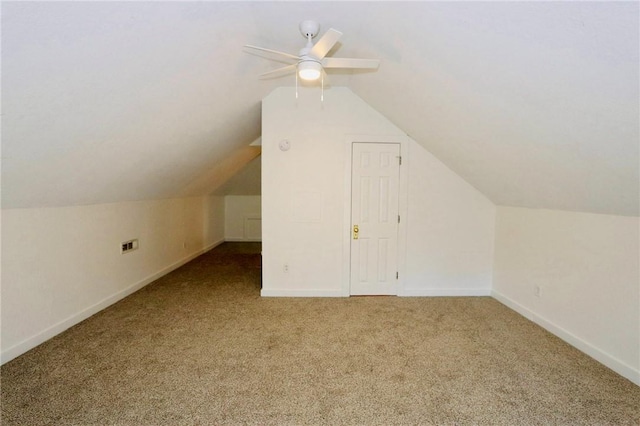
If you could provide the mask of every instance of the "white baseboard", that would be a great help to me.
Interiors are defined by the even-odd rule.
[[[488,289],[469,289],[465,288],[459,289],[432,289],[411,289],[402,291],[398,296],[407,297],[436,297],[438,296],[447,297],[491,296],[491,291]],[[301,290],[279,289],[262,289],[261,294],[262,297],[349,297],[350,295],[342,290]]]
[[[229,238],[225,238],[224,242],[261,242],[261,239],[248,239],[231,237]]]
[[[444,289],[440,288],[419,288],[417,289],[402,289],[398,296],[407,297],[458,297],[481,296],[491,296],[491,289],[459,288]]]
[[[280,289],[261,289],[261,297],[344,297],[342,290],[302,290]]]
[[[223,238],[212,243],[205,247],[202,251],[202,253],[205,253],[220,245],[225,242],[225,239]]]
[[[506,306],[530,320],[591,357],[632,382],[640,387],[640,371],[635,369],[623,362],[592,345],[559,326],[549,321],[515,301],[494,290],[492,290],[491,296]]]
[[[447,297],[491,296],[491,291],[487,289],[473,289],[465,288],[443,289],[435,289],[416,289],[406,290],[397,296],[408,297],[429,297],[440,296]],[[260,294],[263,297],[349,297],[349,293],[345,294],[343,290],[295,290],[277,289],[273,290],[263,289]]]
[[[147,277],[77,313],[51,326],[31,337],[7,349],[0,354],[0,362],[3,364],[23,354],[93,315],[137,291],[161,277],[173,271],[199,256],[224,242],[224,240],[219,240],[202,249],[195,252]]]

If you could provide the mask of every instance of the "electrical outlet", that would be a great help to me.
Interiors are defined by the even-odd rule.
[[[540,297],[540,286],[538,285],[534,285],[533,292],[535,297]]]
[[[288,264],[284,264],[283,267],[283,271],[284,273],[288,273],[289,271],[289,266]]]
[[[121,243],[120,250],[121,248],[121,254],[123,254],[128,253],[134,250],[137,250],[139,246],[138,240],[136,239],[131,239],[133,240],[126,241]]]

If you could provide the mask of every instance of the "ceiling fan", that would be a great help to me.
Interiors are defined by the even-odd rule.
[[[261,74],[261,77],[274,77],[297,71],[297,76],[303,80],[310,81],[318,80],[322,75],[324,84],[324,69],[376,69],[379,65],[379,59],[340,58],[326,57],[327,53],[334,47],[342,35],[340,31],[330,28],[314,45],[312,39],[316,37],[319,31],[319,25],[316,21],[307,20],[300,23],[299,28],[302,34],[307,40],[306,46],[301,49],[297,56],[283,52],[250,45],[244,47],[278,56],[278,61],[290,62],[289,65]]]

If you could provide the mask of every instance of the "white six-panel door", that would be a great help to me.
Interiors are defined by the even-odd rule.
[[[397,295],[397,257],[398,249],[400,144],[390,143],[353,143],[352,148],[351,251],[350,295]]]

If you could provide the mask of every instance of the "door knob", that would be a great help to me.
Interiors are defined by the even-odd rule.
[[[359,229],[358,225],[354,225],[353,228],[353,239],[356,240],[358,239]]]

